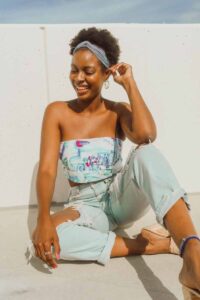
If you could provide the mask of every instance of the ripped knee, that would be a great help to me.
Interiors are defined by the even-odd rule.
[[[66,208],[61,211],[55,213],[51,215],[52,220],[55,226],[56,227],[62,223],[70,221],[73,221],[79,218],[80,216],[80,212],[75,206],[71,206]]]
[[[75,220],[80,217],[80,213],[79,209],[75,206],[71,206],[66,208],[63,210],[63,212],[66,216],[66,217],[71,219],[69,220],[73,220],[71,221]]]

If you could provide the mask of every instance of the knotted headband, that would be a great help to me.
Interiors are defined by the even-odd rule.
[[[93,44],[88,41],[84,41],[80,43],[74,48],[73,53],[74,54],[78,49],[83,48],[87,48],[92,51],[103,64],[107,69],[110,65],[109,61],[104,50],[101,48]]]

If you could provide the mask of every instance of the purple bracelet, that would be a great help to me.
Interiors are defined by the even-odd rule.
[[[185,249],[185,247],[188,241],[192,239],[196,239],[200,241],[200,238],[196,235],[193,235],[189,236],[185,238],[183,238],[179,248],[180,252],[180,255],[182,258],[183,254],[183,253]]]

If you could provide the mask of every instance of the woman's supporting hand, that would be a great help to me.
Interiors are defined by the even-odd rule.
[[[50,216],[42,216],[44,217],[39,217],[38,220],[37,225],[32,235],[32,241],[35,248],[35,254],[45,262],[49,265],[54,268],[58,266],[57,265],[56,262],[54,258],[55,256],[58,260],[59,258],[60,248],[58,235],[55,227]],[[54,247],[54,253],[53,252],[52,254],[51,248],[52,244]],[[45,252],[49,252],[50,253],[45,255]]]
[[[115,82],[116,82],[124,87],[130,83],[132,81],[134,81],[132,70],[132,66],[128,64],[122,62],[114,65],[109,68],[110,71],[113,76]]]

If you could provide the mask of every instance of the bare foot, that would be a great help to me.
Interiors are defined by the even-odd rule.
[[[144,243],[145,245],[145,249],[143,254],[155,254],[166,253],[170,253],[169,249],[170,247],[170,238],[161,237],[156,234],[146,230],[141,230],[141,232],[136,238],[140,243]]]
[[[179,279],[182,284],[187,286],[188,287],[199,290],[200,292],[200,242],[196,240],[190,240],[186,246],[183,256],[183,266],[179,275]]]

